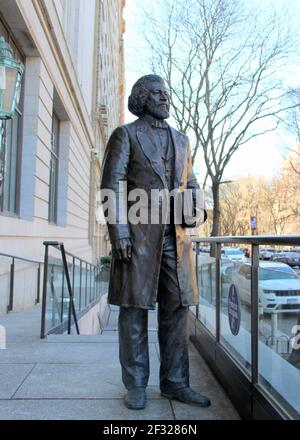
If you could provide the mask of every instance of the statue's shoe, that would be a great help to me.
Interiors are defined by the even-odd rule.
[[[144,409],[146,405],[146,392],[144,387],[136,387],[129,390],[128,391],[126,396],[125,397],[124,402],[126,407],[130,409]]]
[[[193,404],[196,404],[202,407],[207,407],[211,405],[210,399],[188,387],[185,388],[181,388],[181,389],[164,392],[162,390],[161,395],[169,399],[175,399],[181,402]]]

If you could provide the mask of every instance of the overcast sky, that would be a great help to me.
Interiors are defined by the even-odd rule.
[[[280,172],[284,151],[289,147],[295,146],[296,138],[282,129],[264,135],[251,141],[239,149],[235,154],[228,165],[224,180],[234,180],[239,177],[251,175],[256,176],[263,176],[270,178]],[[144,59],[143,55],[146,50],[146,45],[141,27],[142,21],[140,8],[141,4],[146,4],[151,7],[152,0],[126,0],[125,15],[126,22],[125,45],[126,69],[126,90],[128,95],[134,82],[141,76],[150,73],[143,61]],[[287,6],[296,23],[300,23],[300,0],[259,0],[267,4],[273,5],[279,12],[283,6]],[[288,73],[291,85],[300,85],[300,66],[295,64]],[[200,182],[205,170],[205,166],[203,161],[197,161],[197,165],[195,171]],[[136,118],[127,111],[125,112],[126,122],[132,121]],[[256,0],[249,0],[253,6]],[[171,120],[168,121],[173,125]]]

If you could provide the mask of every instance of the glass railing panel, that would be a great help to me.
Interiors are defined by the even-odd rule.
[[[96,268],[95,281],[95,290],[97,298],[100,298],[102,294],[102,283],[103,285],[102,278],[102,273],[99,267]]]
[[[0,256],[0,316],[6,314],[9,306],[12,306],[13,311],[17,312],[29,308],[33,307],[36,303],[38,292],[38,264],[14,258],[13,281],[11,285],[11,272],[13,259],[9,257]],[[12,304],[10,303],[11,299],[10,296],[12,288]]]
[[[67,277],[64,271],[64,266],[63,269],[63,282],[62,299],[63,317],[62,315],[63,321],[67,320],[69,315],[70,301],[70,295],[69,293],[67,281]],[[73,281],[73,260],[71,256],[66,255],[67,265],[71,287],[72,289]],[[75,309],[77,306],[76,299],[74,297],[74,301]]]
[[[88,264],[86,263],[84,264],[85,268],[85,289],[84,293],[85,297],[85,306],[88,306],[89,302],[89,275]]]
[[[214,255],[215,246],[208,246],[201,243],[197,246],[194,246],[196,265],[198,283],[199,301],[198,318],[207,329],[214,335],[216,335],[216,259]]]
[[[75,308],[76,312],[80,311],[82,306],[81,301],[81,276],[80,265],[80,261],[76,259],[74,259],[74,264],[72,269],[73,271],[72,276],[73,276],[72,280],[73,286],[73,291]]]
[[[81,307],[82,309],[86,307],[87,303],[86,300],[87,294],[86,296],[87,288],[87,276],[86,265],[83,261],[81,264]]]
[[[92,267],[91,271],[92,273],[91,289],[92,291],[92,301],[94,301],[98,298],[96,298],[95,281],[96,283],[95,279],[96,275],[95,267]]]
[[[88,265],[88,291],[89,305],[93,300],[93,269],[92,265]]]
[[[250,374],[251,366],[251,263],[249,259],[244,256],[244,252],[237,247],[232,247],[228,245],[222,245],[221,250],[221,293],[220,316],[220,342],[243,369],[245,369],[247,375]]]
[[[259,283],[258,290],[260,307],[258,311],[259,315],[259,382],[281,405],[293,410],[300,415],[300,288],[300,254],[286,247],[273,246],[268,253],[260,250]]]
[[[64,311],[65,286],[63,266],[60,251],[52,247],[49,247],[49,252],[48,263],[46,292],[47,298],[46,303],[46,307],[45,328],[47,332],[58,325],[63,321]]]

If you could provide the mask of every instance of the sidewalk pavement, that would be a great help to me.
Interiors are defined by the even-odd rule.
[[[122,383],[118,354],[118,333],[114,331],[106,331],[101,335],[92,336],[62,335],[53,335],[44,340],[39,340],[40,324],[40,306],[33,309],[18,313],[12,313],[0,318],[0,325],[5,326],[7,337],[7,345],[5,350],[0,350],[0,420],[7,420],[119,420],[178,420],[239,419],[238,415],[225,392],[215,378],[206,364],[192,344],[190,344],[190,368],[191,386],[211,398],[212,406],[208,408],[201,408],[162,398],[159,389],[159,352],[156,331],[149,331],[150,366],[151,370],[149,385],[147,389],[148,405],[144,410],[133,411],[126,408],[123,403],[125,389]],[[156,327],[156,314],[152,310],[149,314],[149,326]],[[116,308],[112,313],[110,320],[116,324],[118,312]]]

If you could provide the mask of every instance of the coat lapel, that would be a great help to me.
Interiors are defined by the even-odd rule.
[[[141,147],[144,154],[148,159],[153,169],[158,175],[161,179],[165,187],[166,183],[164,177],[164,172],[162,164],[159,150],[156,145],[154,137],[151,133],[150,127],[146,123],[140,124],[137,130],[137,137]]]
[[[173,142],[175,153],[175,177],[174,188],[178,187],[181,181],[181,179],[185,163],[187,159],[186,154],[187,153],[186,138],[181,133],[174,129],[175,128],[170,127],[170,130]]]
[[[160,153],[158,147],[156,146],[154,137],[151,132],[151,130],[146,121],[139,120],[137,131],[137,137],[141,147],[144,154],[148,159],[154,171],[158,174],[162,181],[165,187],[166,185],[163,167],[161,161]],[[175,177],[174,188],[178,187],[180,183],[186,159],[187,159],[186,154],[187,150],[186,145],[186,140],[184,136],[176,130],[170,126],[170,131],[174,147],[175,153]]]

